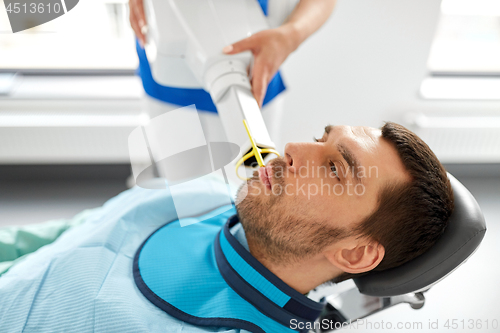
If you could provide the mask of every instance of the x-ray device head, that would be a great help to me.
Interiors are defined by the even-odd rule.
[[[146,0],[144,3],[148,26],[147,42],[145,48],[153,78],[161,85],[183,88],[202,88],[209,92],[220,116],[227,140],[238,145],[247,158],[240,162],[249,165],[256,160],[253,158],[251,141],[244,126],[243,119],[247,124],[256,146],[264,156],[269,153],[276,153],[275,146],[268,133],[259,106],[252,93],[248,73],[253,57],[249,50],[235,55],[228,55],[221,53],[224,47],[269,27],[261,8],[256,0]]]

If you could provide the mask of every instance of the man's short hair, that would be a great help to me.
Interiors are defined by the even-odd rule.
[[[453,191],[445,169],[425,142],[412,132],[404,127],[388,121],[382,128],[382,137],[394,146],[406,170],[411,177],[411,182],[386,184],[378,196],[378,206],[375,212],[363,221],[353,230],[355,234],[362,236],[369,236],[384,246],[385,254],[383,259],[373,271],[380,271],[396,267],[419,256],[430,248],[444,232],[454,207]],[[367,273],[354,274],[344,273],[332,281],[337,282],[367,274]]]

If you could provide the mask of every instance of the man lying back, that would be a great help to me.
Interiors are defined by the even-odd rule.
[[[178,222],[170,190],[147,190],[136,187],[113,198],[81,225],[67,231],[53,243],[39,249],[0,278],[0,332],[154,332],[293,332],[290,322],[312,322],[318,317],[323,305],[305,296],[312,289],[328,281],[338,282],[377,270],[384,270],[401,265],[428,250],[443,233],[453,209],[453,194],[444,168],[426,144],[412,132],[397,124],[387,123],[381,129],[327,125],[323,137],[312,142],[288,143],[283,156],[271,161],[237,190],[236,209],[230,205],[216,205],[227,195],[225,183],[211,181],[187,182],[177,198],[192,205],[193,218],[187,227]]]

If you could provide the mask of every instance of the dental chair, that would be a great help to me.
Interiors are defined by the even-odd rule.
[[[189,2],[181,0],[146,0],[145,7],[149,27],[147,39],[146,51],[154,79],[164,86],[202,88],[209,92],[216,106],[229,142],[236,143],[245,154],[250,144],[242,120],[247,122],[258,148],[276,148],[266,129],[257,103],[252,97],[247,68],[251,63],[251,55],[247,52],[231,56],[224,55],[221,51],[224,46],[269,27],[256,1],[242,0],[193,0]],[[425,303],[424,293],[466,261],[478,247],[484,236],[486,228],[483,216],[477,203],[471,194],[457,179],[449,175],[455,198],[455,208],[445,232],[430,250],[400,267],[380,272],[376,272],[354,279],[356,287],[344,292],[323,297],[326,306],[318,321],[326,319],[340,323],[353,322],[400,303],[408,303],[414,309],[420,309]],[[425,16],[415,16],[413,23],[416,31],[423,31],[426,39],[416,44],[417,54],[427,56],[433,29],[430,25],[423,30],[420,18]],[[439,2],[427,1],[422,6],[422,12],[430,15],[437,20],[439,9]],[[379,51],[380,57],[364,57],[363,62],[372,58],[376,68],[381,60],[387,61],[391,49],[384,52]],[[401,48],[399,39],[394,39],[393,45],[384,39],[384,44],[392,45],[395,50]],[[397,10],[406,7],[399,2],[393,1],[388,3]],[[360,2],[345,2],[356,5],[351,11],[359,13]],[[401,81],[400,77],[389,82],[397,82],[399,88]],[[375,3],[378,8],[385,8],[383,4]],[[170,122],[171,126],[180,126],[175,122]],[[182,70],[184,75],[173,75]],[[419,69],[426,68],[423,61]],[[364,53],[355,48],[353,52]],[[366,7],[369,1],[360,4]]]
[[[325,319],[336,324],[329,327],[341,327],[342,323],[353,322],[401,303],[407,303],[414,309],[423,308],[425,301],[424,293],[459,267],[476,251],[486,232],[486,226],[482,212],[477,202],[469,191],[456,178],[448,174],[454,192],[455,208],[450,218],[448,227],[440,238],[428,251],[414,259],[398,267],[384,271],[376,272],[354,279],[355,287],[344,292],[325,297],[326,304],[325,309],[318,320],[320,322]],[[319,329],[316,332],[328,332]]]

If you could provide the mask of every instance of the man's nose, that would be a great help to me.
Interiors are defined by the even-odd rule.
[[[289,171],[294,173],[299,171],[303,167],[307,167],[308,163],[310,165],[314,160],[316,155],[318,154],[318,147],[313,143],[308,143],[302,142],[300,143],[287,143],[284,150],[285,156],[285,160],[287,164]]]

